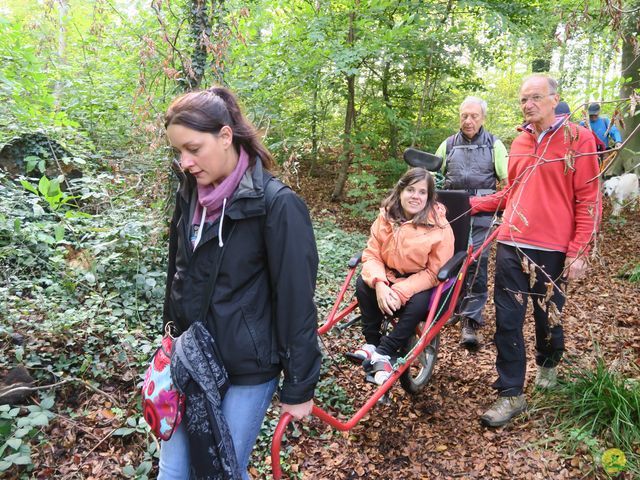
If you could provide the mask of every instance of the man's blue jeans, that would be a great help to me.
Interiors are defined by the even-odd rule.
[[[278,376],[271,381],[257,385],[232,385],[227,392],[222,403],[222,410],[230,429],[239,465],[244,479],[249,480],[247,469],[250,457],[266,413],[278,383]],[[187,433],[183,422],[178,427],[169,441],[162,441],[161,445],[158,480],[185,480],[189,479],[190,460]]]

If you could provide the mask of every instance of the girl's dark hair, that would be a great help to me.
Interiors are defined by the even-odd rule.
[[[435,190],[435,183],[432,174],[424,168],[411,168],[400,178],[389,196],[384,199],[381,206],[385,211],[389,220],[394,223],[401,223],[408,220],[405,216],[400,199],[400,195],[403,190],[409,186],[422,180],[426,180],[428,189],[428,194],[427,201],[424,208],[413,217],[413,223],[417,225],[428,225],[430,221],[435,220],[437,226],[443,227],[438,222],[438,218],[435,211],[435,206],[437,202],[437,196]]]
[[[238,155],[242,146],[248,154],[250,165],[254,165],[256,156],[260,156],[265,169],[273,169],[274,162],[273,157],[259,139],[257,130],[243,114],[236,97],[228,88],[217,86],[201,91],[195,91],[184,94],[175,99],[170,105],[165,116],[165,129],[173,124],[182,126],[202,132],[217,134],[224,125],[229,126],[233,133],[233,143]]]

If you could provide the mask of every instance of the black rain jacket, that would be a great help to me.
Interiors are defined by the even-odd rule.
[[[170,228],[170,248],[163,322],[173,321],[182,332],[201,316],[209,282],[216,281],[204,318],[205,325],[215,339],[219,352],[232,384],[255,385],[273,379],[283,370],[285,374],[280,396],[282,402],[292,404],[302,403],[312,398],[319,375],[321,358],[317,343],[317,313],[313,298],[315,289],[318,261],[315,239],[307,207],[295,193],[263,169],[261,161],[257,158],[254,166],[249,168],[224,209],[224,215],[206,228],[195,251],[189,238],[193,216],[197,203],[196,181],[190,174],[186,174],[176,196],[176,206]],[[273,183],[269,188],[268,202],[264,201],[267,182]]]

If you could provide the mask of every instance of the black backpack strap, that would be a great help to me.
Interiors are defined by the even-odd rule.
[[[498,180],[498,175],[496,169],[495,154],[495,150],[494,145],[497,138],[496,136],[492,134],[488,134],[487,136],[489,140],[488,144],[491,151],[492,159],[494,167],[494,171],[496,179]]]
[[[453,136],[448,137],[446,141],[446,156],[447,158],[449,154],[453,148],[454,141],[455,137],[455,135],[451,135]]]
[[[268,215],[270,209],[277,193],[284,189],[289,188],[283,183],[275,177],[271,175],[269,175],[265,183],[264,188],[264,196],[265,200],[266,214]]]
[[[493,134],[489,134],[488,136],[487,134],[488,140],[488,146],[493,150],[494,145],[496,138]]]
[[[261,228],[263,232],[263,242],[264,240],[264,232],[267,219],[276,196],[281,190],[290,188],[278,179],[270,174],[268,174],[268,177],[265,181],[264,186],[265,214],[261,218]],[[272,320],[271,324],[272,338],[271,340],[272,362],[276,363],[278,360],[276,353],[278,349],[276,329],[276,322]],[[275,302],[275,297],[272,292],[272,302]]]

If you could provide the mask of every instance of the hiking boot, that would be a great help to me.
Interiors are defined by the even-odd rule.
[[[537,372],[535,380],[535,385],[537,388],[546,389],[554,388],[558,384],[557,379],[557,369],[554,367],[544,367],[537,365]]]
[[[345,357],[350,361],[358,365],[362,365],[365,360],[369,360],[376,348],[375,345],[369,344],[364,344],[364,345],[352,352],[345,353]]]
[[[511,419],[525,411],[527,407],[527,405],[524,394],[519,396],[505,397],[499,397],[489,409],[481,415],[480,419],[483,424],[490,427],[499,427],[505,425],[510,422]]]
[[[479,345],[479,340],[477,332],[478,324],[474,320],[467,318],[463,318],[462,325],[460,341],[460,345],[468,349],[476,349]]]

